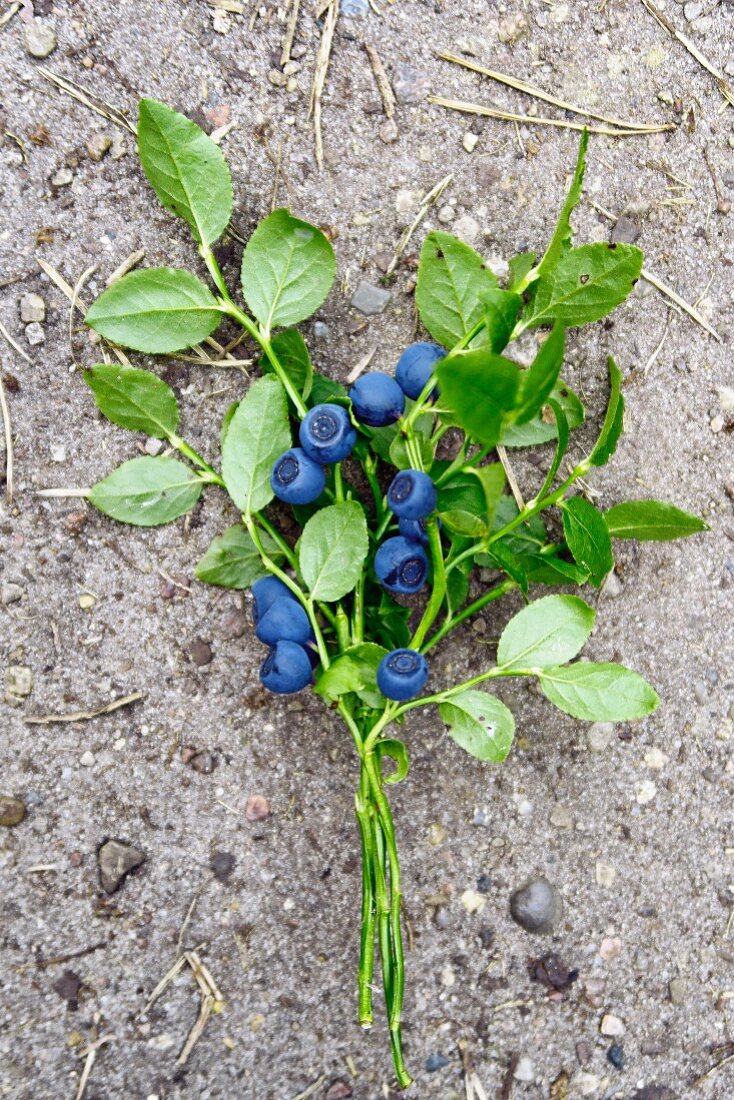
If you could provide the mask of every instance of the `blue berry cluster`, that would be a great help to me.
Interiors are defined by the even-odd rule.
[[[375,552],[374,567],[378,582],[391,594],[414,594],[422,589],[428,577],[429,561],[425,548],[428,544],[425,522],[435,510],[438,498],[432,478],[422,470],[399,470],[387,490],[387,505],[398,520],[399,534],[385,539]],[[301,422],[299,433],[300,447],[291,448],[275,461],[271,474],[271,486],[277,498],[294,506],[315,502],[326,489],[326,467],[347,459],[356,444],[357,432],[346,408],[326,402],[311,409]],[[312,634],[307,614],[289,590],[278,579],[268,578],[253,585],[258,639],[273,647],[261,669],[261,682],[270,690],[281,693],[297,691],[312,681]],[[371,429],[398,422],[405,410],[406,398],[419,399],[446,352],[436,344],[417,341],[402,353],[394,376],[378,371],[363,375],[350,387],[349,396],[355,420]],[[404,701],[420,693],[429,675],[425,657],[411,649],[398,649],[388,653],[379,666],[377,678],[379,689],[389,699]],[[430,396],[434,399],[439,395],[436,387]]]

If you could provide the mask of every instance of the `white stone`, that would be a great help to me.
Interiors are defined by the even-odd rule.
[[[529,1057],[524,1056],[519,1059],[513,1075],[516,1081],[529,1082],[534,1080],[535,1070],[533,1063]]]
[[[462,143],[463,147],[467,153],[472,153],[476,147],[479,139],[478,135],[471,132],[466,132],[463,136]]]
[[[668,761],[668,756],[657,747],[653,747],[645,754],[644,761],[646,766],[654,770],[661,770]]]
[[[595,875],[597,884],[603,888],[610,888],[613,884],[617,875],[616,869],[611,865],[602,861],[597,861],[595,867]]]
[[[599,753],[607,749],[614,736],[615,730],[614,724],[602,722],[595,722],[588,728],[586,736],[588,748],[590,752]]]
[[[83,754],[80,759],[80,764],[84,767],[90,767],[94,766],[95,762],[95,756],[90,750],[86,750]]]
[[[655,784],[652,780],[644,780],[635,784],[635,796],[636,802],[640,805],[646,805],[653,801],[657,793],[657,788]]]
[[[19,303],[20,315],[22,322],[26,324],[33,322],[44,322],[46,314],[46,308],[44,300],[40,295],[28,292],[22,296]]]
[[[622,1019],[612,1014],[605,1014],[602,1019],[600,1026],[601,1034],[607,1037],[618,1038],[624,1035],[625,1031],[625,1025]]]
[[[441,972],[441,979],[442,985],[446,988],[450,988],[454,986],[456,980],[454,971],[451,966],[447,965]]]
[[[33,57],[41,59],[50,55],[57,46],[57,38],[52,28],[38,19],[33,19],[33,21],[27,24],[24,31],[24,44],[27,52]]]
[[[32,346],[37,346],[43,344],[45,341],[45,333],[39,322],[32,322],[26,326],[25,332],[28,343]]]
[[[468,913],[473,914],[481,911],[487,905],[487,896],[473,889],[469,888],[461,894],[461,902]]]

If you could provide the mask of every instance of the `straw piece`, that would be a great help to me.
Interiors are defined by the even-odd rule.
[[[427,99],[431,103],[462,112],[508,121],[527,124],[531,126],[544,125],[578,131],[586,130],[590,133],[613,137],[642,136],[653,133],[668,131],[675,128],[674,124],[662,124],[652,129],[645,130],[633,129],[616,129],[604,126],[590,126],[565,120],[554,119],[540,116],[536,117],[518,114],[477,104],[431,95]]]

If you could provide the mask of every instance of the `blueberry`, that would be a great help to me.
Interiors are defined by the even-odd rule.
[[[300,448],[292,448],[281,456],[275,463],[272,470],[270,481],[273,491],[278,498],[288,503],[298,505],[311,503],[319,497],[325,488],[325,474],[322,466],[311,458]]]
[[[292,592],[281,580],[274,576],[269,575],[254,582],[252,586],[253,604],[253,618],[256,625],[261,617],[277,599],[286,597],[296,601],[296,596]]]
[[[305,649],[295,642],[287,640],[279,641],[270,651],[260,669],[260,678],[262,683],[269,691],[280,694],[290,694],[301,690],[312,682],[311,662]]]
[[[395,375],[397,381],[406,396],[414,400],[419,397],[435,370],[438,362],[445,357],[446,353],[444,349],[435,344],[427,342],[417,342],[410,345],[402,354],[397,365]],[[431,395],[435,399],[438,395],[438,389],[434,388]]]
[[[418,695],[424,687],[428,677],[428,666],[424,656],[412,649],[404,648],[394,650],[386,655],[379,664],[377,672],[377,684],[384,697],[398,701],[406,701]]]
[[[293,599],[282,597],[275,600],[271,605],[260,617],[256,626],[256,636],[262,642],[271,646],[282,640],[288,640],[304,645],[313,639],[311,625],[303,606]]]
[[[361,375],[351,388],[349,394],[357,419],[369,426],[376,427],[385,426],[399,419],[405,409],[405,395],[393,377],[383,372],[373,372]]]
[[[419,543],[401,536],[395,536],[385,540],[375,554],[375,572],[380,583],[389,591],[399,593],[415,593],[422,588],[426,580],[428,569],[428,561],[425,551]]]
[[[399,472],[392,481],[387,493],[387,502],[390,509],[399,517],[414,520],[424,519],[434,511],[437,503],[437,494],[435,486],[429,475],[423,472],[409,469]]]
[[[399,520],[399,533],[409,539],[415,541],[419,542],[424,546],[428,546],[429,540],[424,519],[416,520],[401,517]],[[440,519],[438,523],[440,530],[442,526]]]
[[[339,462],[348,457],[352,450],[356,441],[356,431],[350,421],[348,413],[343,407],[329,403],[317,405],[310,410],[300,425],[299,434],[301,446],[308,456],[316,462],[323,464],[331,464]]]

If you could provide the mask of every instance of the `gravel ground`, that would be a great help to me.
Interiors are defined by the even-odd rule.
[[[372,1100],[392,1095],[385,1024],[363,1035],[354,1019],[359,876],[352,796],[356,764],[343,730],[314,697],[278,702],[256,686],[261,652],[246,631],[241,597],[192,583],[194,565],[216,533],[233,520],[219,495],[211,493],[190,524],[150,531],[122,529],[74,499],[39,499],[38,487],[87,486],[136,453],[141,441],[99,419],[78,369],[96,358],[87,334],[69,330],[69,303],[38,269],[38,256],[73,283],[94,264],[82,297],[89,302],[128,254],[145,248],[145,264],[197,264],[184,227],[161,210],[138,165],[131,138],[44,81],[43,64],[132,113],[139,95],[156,95],[211,128],[235,122],[222,145],[234,172],[237,230],[245,236],[270,207],[275,161],[283,149],[278,201],[336,232],[340,281],[319,316],[327,331],[304,326],[318,366],[339,380],[375,344],[374,366],[390,368],[413,331],[411,244],[384,314],[366,318],[348,304],[360,278],[373,284],[422,195],[451,170],[440,213],[495,261],[547,241],[578,140],[569,131],[470,119],[425,103],[425,90],[525,110],[531,101],[435,58],[437,48],[474,51],[483,62],[613,114],[681,124],[663,136],[591,140],[586,200],[576,216],[580,239],[605,239],[612,225],[593,204],[636,222],[648,268],[698,307],[723,336],[718,344],[644,282],[612,322],[573,335],[568,374],[591,408],[587,442],[603,406],[605,355],[613,349],[627,377],[628,431],[613,462],[593,483],[605,506],[627,496],[661,496],[709,518],[711,534],[674,544],[619,544],[616,581],[601,598],[591,657],[624,660],[650,678],[663,698],[659,711],[641,724],[589,731],[519,685],[503,689],[521,733],[506,766],[495,770],[463,755],[431,714],[407,725],[412,775],[391,793],[404,863],[406,915],[411,931],[404,1042],[419,1098],[463,1098],[462,1042],[489,1097],[722,1098],[734,1096],[734,1061],[692,1084],[734,1049],[732,996],[734,595],[732,395],[734,120],[710,77],[635,0],[504,4],[398,1],[362,18],[340,18],[324,100],[325,173],[316,171],[307,97],[320,31],[310,2],[299,17],[291,85],[277,67],[287,13],[268,5],[226,15],[223,4],[41,0],[35,12],[59,40],[45,62],[29,56],[20,13],[0,29],[3,224],[0,230],[0,319],[31,361],[0,340],[0,351],[15,440],[15,500],[1,507],[0,642],[5,685],[0,792],[26,804],[25,820],[0,831],[2,998],[0,1002],[0,1095],[25,1100],[75,1096],[88,1042],[105,1035],[85,1091],[87,1099],[165,1097],[289,1100],[299,1094]],[[162,368],[180,395],[190,442],[211,455],[218,419],[242,387],[242,378],[172,360]],[[198,1012],[199,996],[191,972],[182,972],[146,1017],[139,1013],[181,946],[199,949],[225,1000],[182,1069],[176,1060]],[[659,2],[721,69],[734,69],[732,5]],[[560,889],[566,910],[554,936],[532,937],[511,921],[510,892],[541,873]],[[438,653],[438,668],[460,677],[475,669],[512,608],[501,606]],[[134,845],[146,858],[112,896],[99,889],[98,848],[109,837]],[[392,143],[362,41],[373,42],[400,94]],[[143,700],[90,722],[27,726],[27,716],[82,710],[138,690]],[[39,293],[47,309],[41,326],[24,331],[18,299]],[[528,962],[550,952],[579,977],[565,991],[553,965]],[[481,911],[468,913],[461,894],[478,890]],[[232,276],[241,250],[234,243],[224,258]],[[532,484],[532,466],[518,459],[519,480]],[[719,209],[706,156],[720,187]]]

